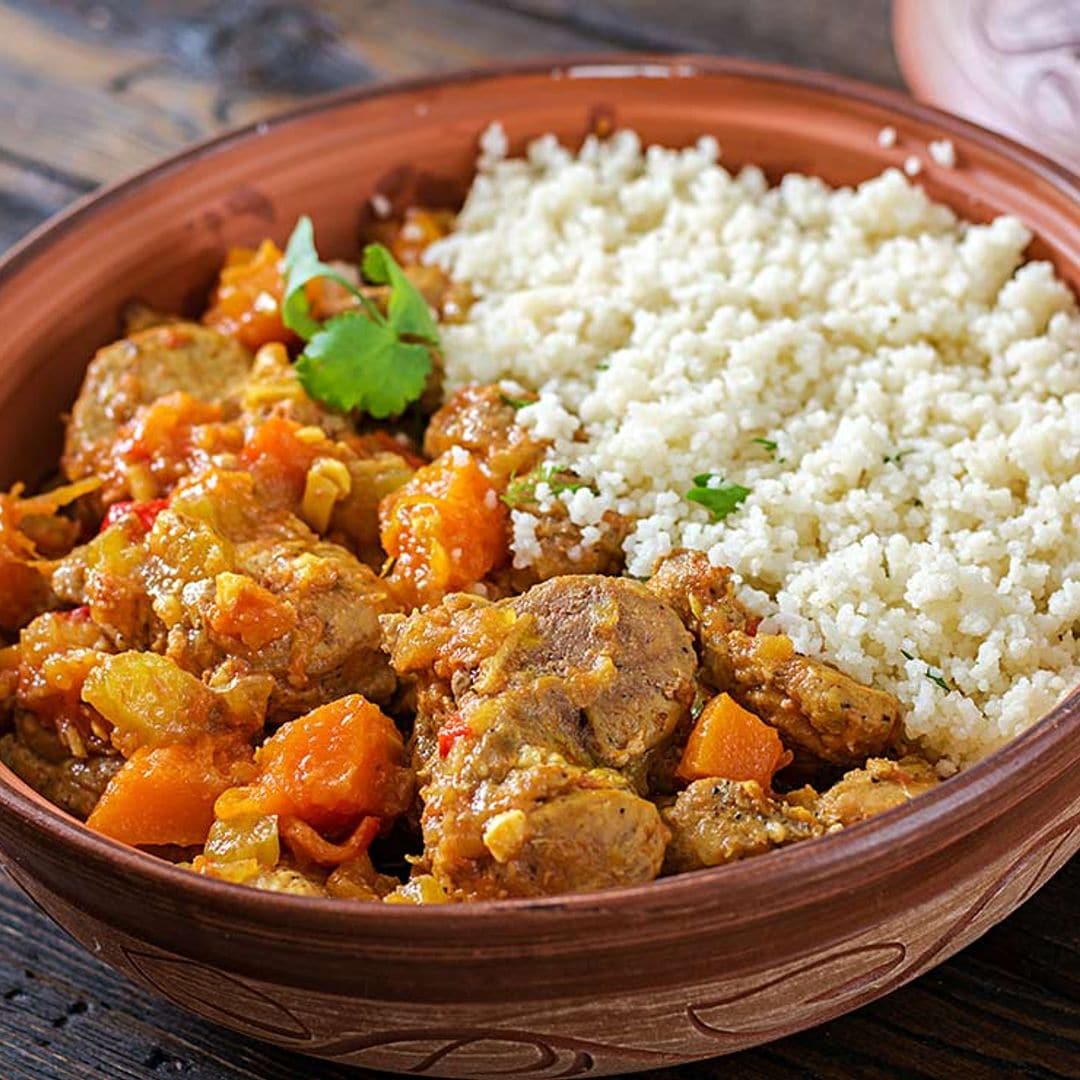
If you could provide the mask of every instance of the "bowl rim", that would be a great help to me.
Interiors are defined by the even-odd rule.
[[[587,916],[656,908],[687,910],[709,885],[722,883],[733,907],[767,887],[775,900],[768,913],[807,903],[824,893],[843,871],[881,874],[888,864],[902,863],[909,847],[932,836],[937,851],[984,822],[987,799],[1006,807],[1027,794],[1035,764],[1053,764],[1055,777],[1080,760],[1080,689],[1078,685],[1032,726],[939,787],[877,817],[829,835],[773,852],[765,859],[753,859],[598,892],[441,905],[389,905],[271,893],[194,874],[158,857],[101,836],[33,793],[0,763],[0,810],[11,814],[60,847],[67,857],[87,856],[135,879],[183,893],[205,905],[255,924],[281,926],[285,918],[302,919],[308,929],[398,934],[423,924],[475,927],[513,915],[523,930],[565,915]],[[212,136],[84,196],[30,232],[0,258],[0,288],[58,240],[128,194],[216,152],[335,109],[368,100],[473,83],[528,76],[622,79],[646,77],[677,80],[726,75],[808,89],[830,97],[874,106],[902,120],[933,126],[942,135],[954,135],[1013,162],[1080,203],[1080,179],[1067,167],[1011,139],[894,90],[844,76],[754,60],[689,53],[620,52],[538,56],[518,63],[489,65],[338,90],[316,96],[292,108]]]

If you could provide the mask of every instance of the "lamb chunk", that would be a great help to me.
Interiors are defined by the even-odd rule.
[[[552,578],[522,595],[492,604],[477,597],[451,596],[431,610],[384,622],[392,661],[399,674],[418,679],[414,753],[423,780],[425,867],[453,899],[545,895],[650,880],[659,872],[667,836],[656,809],[636,788],[646,756],[665,743],[686,715],[694,693],[695,658],[690,637],[675,614],[635,581],[594,576]]]
[[[755,781],[739,782],[721,779],[703,779],[691,783],[661,815],[672,834],[664,866],[665,873],[677,873],[728,863],[822,834],[825,830],[809,809],[768,796]]]
[[[546,447],[546,443],[535,439],[516,422],[516,409],[506,394],[496,385],[470,385],[457,390],[431,418],[424,437],[424,452],[433,459],[457,445],[485,461],[493,477],[503,482],[529,472],[538,462]]]
[[[698,641],[704,678],[719,691],[728,692],[735,700],[778,729],[790,748],[826,762],[847,766],[858,764],[893,747],[899,734],[902,711],[900,703],[892,694],[866,686],[823,661],[799,655],[786,635],[757,634],[757,621],[739,602],[731,582],[729,568],[711,566],[705,553],[679,550],[661,561],[648,585],[653,592],[676,610]]]
[[[73,756],[54,731],[44,726],[32,714],[18,713],[16,719],[16,731],[0,738],[0,760],[27,784],[61,809],[81,819],[88,817],[109,782],[124,762],[119,755],[111,753],[97,753],[81,758]]]
[[[820,797],[817,815],[826,826],[851,825],[904,804],[911,799],[937,786],[940,780],[933,766],[918,756],[910,755],[897,761],[880,758],[869,759],[864,767],[850,771]]]
[[[120,427],[134,418],[139,407],[180,390],[199,401],[238,404],[251,363],[250,354],[232,338],[193,323],[176,323],[143,329],[100,350],[91,361],[68,423],[62,465],[67,477],[75,479],[98,473]]]

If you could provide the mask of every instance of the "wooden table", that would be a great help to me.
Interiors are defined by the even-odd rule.
[[[887,0],[589,0],[325,0],[308,4],[286,0],[0,0],[0,250],[73,199],[222,127],[262,117],[310,93],[370,80],[441,70],[539,53],[644,48],[735,53],[832,70],[900,87],[901,82],[889,39]],[[881,1002],[807,1033],[718,1062],[647,1074],[653,1080],[687,1080],[691,1077],[1080,1077],[1080,933],[1076,916],[1080,863],[1076,859],[1030,903],[964,953]],[[0,1080],[183,1077],[193,1080],[342,1078],[373,1074],[312,1063],[207,1025],[129,985],[64,937],[0,874]]]

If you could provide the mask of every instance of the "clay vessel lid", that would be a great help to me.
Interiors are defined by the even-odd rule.
[[[1080,172],[1080,0],[894,0],[894,42],[900,66],[913,93],[918,98],[1007,135]]]

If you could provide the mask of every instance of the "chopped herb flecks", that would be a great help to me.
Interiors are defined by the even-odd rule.
[[[518,478],[512,478],[505,492],[501,497],[505,505],[515,508],[534,502],[536,498],[536,491],[539,485],[546,484],[553,496],[566,492],[572,492],[591,487],[588,483],[574,477],[564,465],[547,465]]]
[[[751,493],[751,489],[735,483],[728,482],[718,475],[706,473],[693,477],[693,488],[684,495],[687,500],[701,505],[708,511],[714,522],[722,520],[735,511],[738,507]]]
[[[884,455],[882,459],[883,463],[886,464],[891,463],[899,465],[904,457],[915,452],[914,449],[904,449],[892,455]]]
[[[941,671],[932,668],[928,665],[924,664],[925,668],[925,677],[947,692],[951,691],[952,687],[946,682]],[[901,649],[901,653],[906,659],[914,661],[919,659],[905,650]]]

